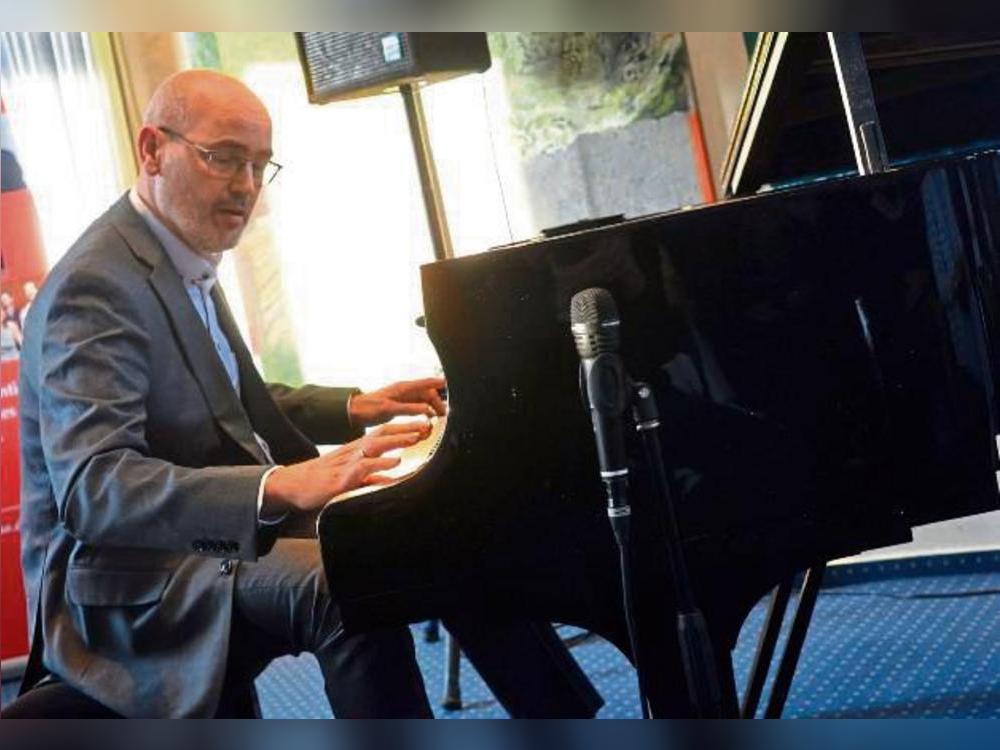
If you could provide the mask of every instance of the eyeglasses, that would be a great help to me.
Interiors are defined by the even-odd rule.
[[[278,163],[268,159],[263,161],[247,159],[235,151],[227,149],[209,149],[193,142],[184,136],[170,129],[160,126],[156,126],[160,131],[172,138],[178,139],[196,151],[213,175],[225,179],[230,180],[250,164],[254,183],[258,186],[269,184],[275,179],[283,167]]]

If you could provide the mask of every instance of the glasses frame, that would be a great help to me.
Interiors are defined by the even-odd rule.
[[[183,135],[169,128],[161,126],[154,126],[168,136],[179,140],[196,151],[206,164],[220,164],[221,154],[228,153],[222,149],[210,149],[199,144],[193,142]],[[271,184],[284,167],[279,163],[269,159],[264,166],[264,171],[270,166],[274,171],[265,182],[264,177],[264,172],[262,169],[260,181],[253,179],[254,183],[261,187]],[[254,160],[230,156],[229,159],[241,159],[240,163],[226,179],[230,180],[245,168],[247,164],[251,164],[251,174],[255,175]]]

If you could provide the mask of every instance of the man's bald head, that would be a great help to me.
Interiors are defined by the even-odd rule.
[[[269,122],[269,115],[263,103],[250,89],[237,79],[211,70],[188,70],[174,74],[161,83],[154,92],[144,112],[143,124],[169,128],[179,132],[185,132],[197,126],[199,120],[208,114],[218,114],[221,108],[239,112],[249,117],[259,117]]]
[[[137,136],[140,171],[136,186],[139,195],[165,225],[196,252],[214,253],[234,246],[245,228],[260,191],[265,168],[272,156],[270,116],[260,99],[240,81],[215,71],[192,70],[178,73],[165,80],[155,91],[145,111],[143,125]]]

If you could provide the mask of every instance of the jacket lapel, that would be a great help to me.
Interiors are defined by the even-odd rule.
[[[274,460],[279,463],[292,463],[318,455],[315,446],[285,416],[278,407],[264,383],[238,330],[220,285],[213,286],[212,295],[220,326],[230,343],[238,363],[243,403],[254,427],[268,442]]]
[[[260,463],[267,463],[267,459],[253,435],[253,428],[204,325],[194,308],[179,275],[153,235],[131,205],[126,194],[111,210],[112,222],[138,258],[151,267],[149,282],[162,304],[184,356],[218,424],[231,438]]]

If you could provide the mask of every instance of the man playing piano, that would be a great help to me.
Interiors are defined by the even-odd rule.
[[[270,117],[261,102],[240,82],[212,71],[189,71],[172,76],[154,92],[137,137],[140,171],[135,187],[92,224],[52,271],[28,315],[21,371],[22,553],[34,640],[24,687],[31,687],[48,672],[113,712],[127,716],[215,716],[229,687],[248,683],[276,655],[309,651],[318,658],[332,710],[337,717],[430,716],[430,711],[407,628],[347,635],[341,627],[335,593],[328,591],[316,540],[281,538],[282,521],[319,509],[336,493],[387,480],[379,473],[396,464],[385,452],[417,443],[429,434],[426,420],[384,424],[394,417],[444,414],[437,378],[398,383],[376,391],[264,385],[233,322],[215,274],[221,253],[237,244],[263,186],[273,177]],[[508,710],[515,715],[590,716],[600,700],[546,625],[446,622]],[[343,444],[320,457],[315,443]]]

